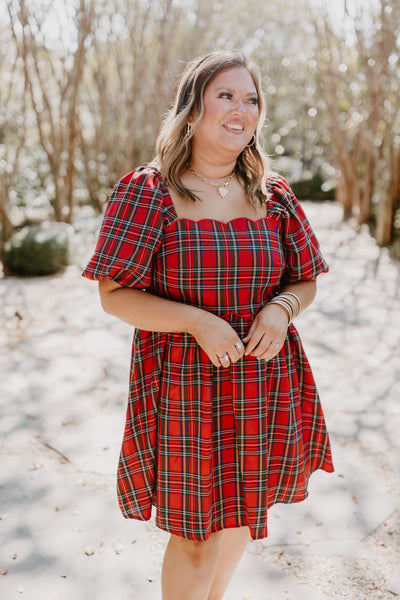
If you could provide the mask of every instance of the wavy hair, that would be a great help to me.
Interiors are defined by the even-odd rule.
[[[181,177],[191,159],[191,139],[204,114],[204,92],[212,80],[224,69],[236,67],[245,67],[252,77],[258,97],[259,117],[253,143],[245,148],[237,158],[236,173],[243,181],[248,199],[253,205],[266,203],[267,197],[266,182],[267,158],[261,147],[261,135],[266,112],[264,96],[261,87],[261,73],[257,65],[249,61],[241,51],[215,51],[195,59],[187,64],[178,84],[174,105],[165,118],[156,141],[156,156],[154,162],[161,171],[165,183],[179,195],[195,201],[199,199],[194,193],[183,185]],[[198,116],[192,126],[188,128],[188,120],[195,111]]]

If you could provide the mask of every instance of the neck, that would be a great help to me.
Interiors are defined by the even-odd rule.
[[[205,157],[200,157],[196,154],[195,156],[192,154],[190,165],[193,170],[198,172],[208,178],[217,180],[225,178],[229,176],[234,170],[236,166],[236,158],[230,162],[224,161],[219,162],[221,163],[214,162],[210,162],[210,160]]]

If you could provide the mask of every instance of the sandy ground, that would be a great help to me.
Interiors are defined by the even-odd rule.
[[[115,496],[115,472],[124,421],[131,336],[130,328],[101,312],[95,284],[80,278],[80,268],[87,256],[81,246],[75,264],[56,277],[0,280],[1,395],[0,446],[0,599],[59,600],[111,599],[160,600],[160,569],[168,535],[149,523],[124,520],[120,515]],[[271,508],[268,539],[250,543],[226,596],[226,600],[392,599],[400,594],[400,298],[400,264],[389,259],[386,250],[379,250],[366,231],[356,234],[351,225],[341,223],[341,210],[334,204],[304,204],[332,270],[320,278],[316,302],[297,322],[317,381],[331,435],[336,472],[332,474],[317,472],[311,478],[309,499],[297,505]],[[91,246],[93,239],[77,238]]]

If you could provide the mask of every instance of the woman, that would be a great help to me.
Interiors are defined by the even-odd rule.
[[[213,52],[188,64],[181,78],[175,104],[160,130],[155,165],[138,168],[117,183],[110,198],[95,252],[83,275],[98,280],[103,309],[135,327],[126,425],[118,469],[118,497],[124,517],[148,520],[155,505],[157,526],[171,533],[164,559],[162,577],[163,600],[220,600],[248,541],[267,537],[267,509],[276,502],[296,502],[306,498],[308,477],[315,469],[333,470],[327,432],[312,374],[292,320],[314,300],[317,274],[328,270],[307,219],[284,179],[268,172],[259,141],[265,113],[258,69],[239,51]]]

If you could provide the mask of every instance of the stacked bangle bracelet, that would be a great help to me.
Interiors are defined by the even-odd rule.
[[[289,322],[288,324],[291,324],[294,318],[300,313],[302,308],[300,298],[295,294],[291,292],[284,292],[272,298],[269,302],[269,304],[277,304],[281,306],[286,312],[288,314]]]

